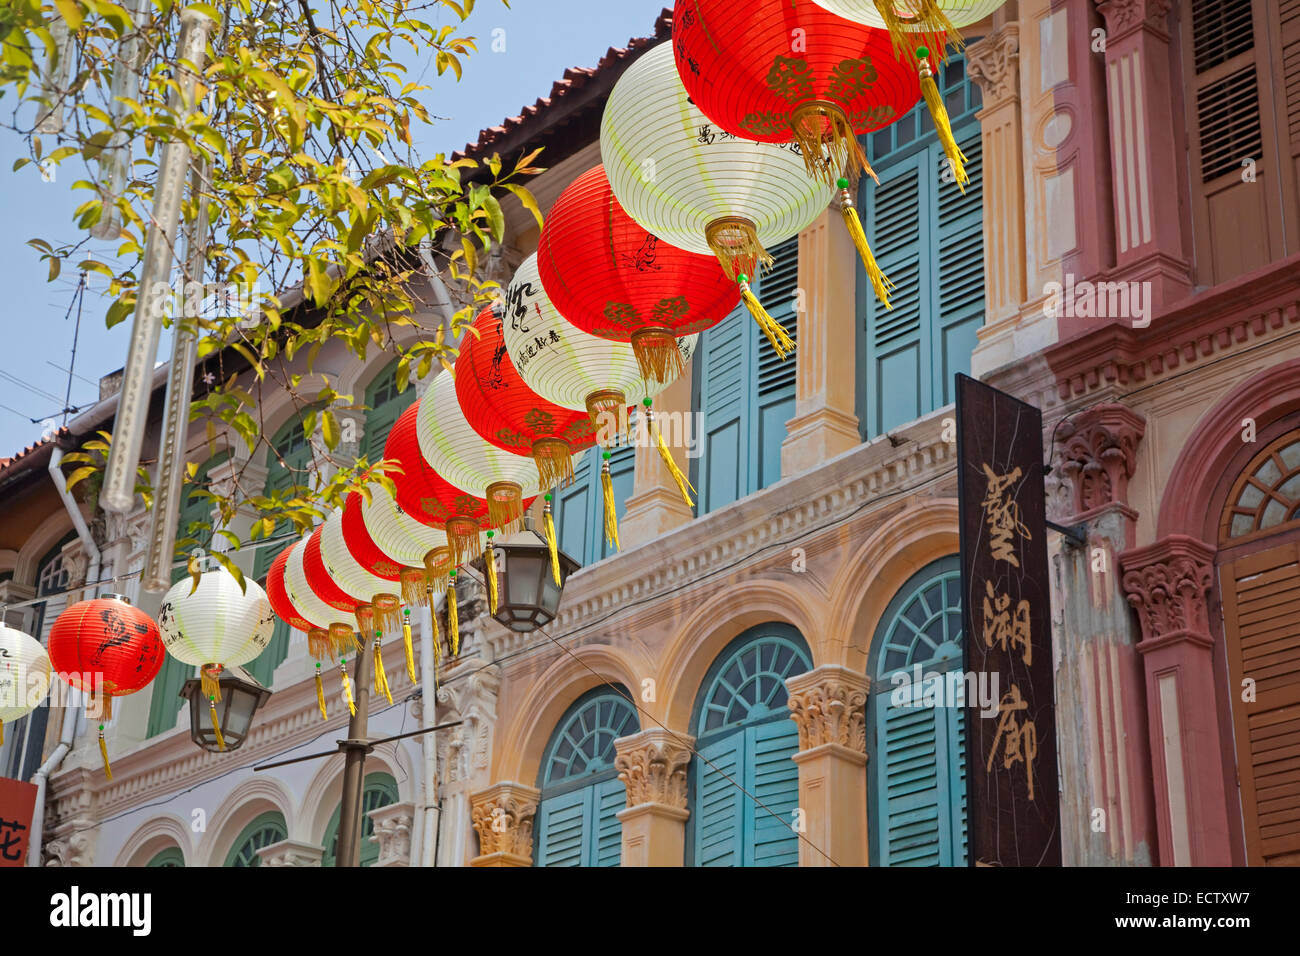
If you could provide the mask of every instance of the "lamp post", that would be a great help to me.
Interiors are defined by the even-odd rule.
[[[178,695],[190,702],[191,739],[202,749],[212,752],[223,752],[213,725],[212,715],[214,707],[225,751],[237,750],[247,738],[255,711],[266,703],[272,692],[241,667],[228,665],[223,668],[218,682],[221,690],[220,700],[212,703],[202,692],[202,681],[198,678],[189,678]]]
[[[548,624],[555,618],[565,583],[570,575],[580,567],[579,563],[562,551],[558,553],[560,583],[556,584],[553,576],[549,551],[545,541],[534,532],[518,541],[494,543],[493,549],[499,556],[497,563],[500,591],[494,619],[516,633],[528,633]],[[481,574],[485,573],[484,558],[480,558],[471,565]]]

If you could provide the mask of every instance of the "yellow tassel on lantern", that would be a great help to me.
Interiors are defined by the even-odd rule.
[[[411,606],[424,606],[426,602],[426,590],[427,578],[424,569],[410,567],[403,567],[400,572],[401,600],[404,605]]]
[[[404,610],[403,631],[403,637],[405,654],[408,676],[413,684],[417,682],[413,649],[412,630],[409,619],[409,610]]]
[[[894,283],[885,276],[876,261],[869,245],[850,192],[848,179],[842,177],[838,182],[840,190],[841,213],[847,229],[860,257],[877,298],[888,309],[892,309],[888,294],[894,289]]]
[[[103,725],[100,724],[98,740],[100,750],[105,774],[108,781],[112,781],[113,777],[106,744]]]
[[[328,720],[328,715],[326,705],[326,701],[321,672],[321,666],[318,662],[316,666],[315,682],[318,707],[323,720]]]
[[[376,594],[373,601],[374,613],[374,626],[376,633],[395,633],[400,626],[402,619],[400,598],[395,594]]]
[[[604,520],[604,529],[607,542],[617,550],[620,549],[617,518],[616,504],[609,461],[610,452],[603,452],[601,479],[603,498]]]
[[[344,661],[340,660],[340,667],[342,684],[349,711],[353,717],[356,713],[356,706],[352,691],[351,681],[347,672]]]
[[[896,0],[874,0],[875,6],[884,21],[886,29],[890,36],[895,55],[915,62],[916,58],[923,55],[913,49],[912,44],[919,38],[941,49],[946,39],[961,49],[963,41],[957,29],[934,0],[904,0],[901,4]],[[910,10],[910,15],[900,17],[897,6],[904,6]]]
[[[308,643],[310,656],[318,660],[322,660],[334,657],[328,630],[321,628],[311,628],[308,632]]]
[[[438,672],[441,659],[441,635],[439,626],[437,613],[432,610],[433,606],[431,593],[430,595],[431,619],[433,627],[433,642],[432,640],[434,667],[435,694],[438,686]]]
[[[553,518],[551,504],[552,497],[549,493],[545,495],[544,518],[545,537],[549,552],[554,581],[558,587],[561,583],[560,568],[558,560],[558,545],[556,531]]]
[[[669,385],[685,372],[685,363],[676,338],[671,329],[655,327],[643,327],[632,332],[630,342],[642,376],[649,381],[662,385]]]
[[[774,259],[764,248],[758,236],[756,227],[752,221],[741,217],[723,217],[707,224],[705,228],[706,240],[729,278],[742,274],[756,274],[760,268],[769,269],[774,265]]]
[[[748,278],[744,273],[738,276],[742,300],[759,327],[763,331],[779,358],[783,360],[794,350],[795,344],[784,328],[769,315],[751,289]]]
[[[219,751],[225,752],[226,748],[224,738],[219,723],[219,719],[215,705],[215,699],[210,697],[210,716],[215,736]]]
[[[543,438],[532,443],[531,453],[538,468],[539,488],[568,487],[574,480],[572,449],[567,441],[554,438]]]
[[[643,400],[648,428],[656,443],[659,454],[669,472],[676,484],[684,500],[688,507],[694,507],[694,502],[690,493],[695,491],[685,474],[681,471],[672,455],[654,418],[651,399],[647,398]]]
[[[0,719],[0,746],[3,746],[4,742],[4,724],[2,719]]]
[[[919,47],[916,52],[921,61],[919,67],[921,91],[931,115],[941,145],[948,160],[956,182],[963,195],[969,179],[965,166],[967,159],[955,140],[942,96],[935,82],[933,72],[926,58],[929,50],[925,47]]]
[[[205,664],[200,668],[201,686],[201,691],[204,696],[221,700],[219,680],[222,668],[220,664]]]
[[[489,605],[489,613],[494,616],[497,612],[498,594],[498,583],[495,559],[495,553],[492,541],[493,532],[489,531],[484,556],[484,563],[488,587]]]
[[[376,694],[383,695],[391,706],[393,702],[382,657],[382,645],[378,633],[374,642],[374,689]]]
[[[459,648],[458,616],[455,583],[455,573],[453,569],[447,592],[448,620],[451,656],[458,656]]]

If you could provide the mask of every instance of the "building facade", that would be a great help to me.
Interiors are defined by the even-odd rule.
[[[398,865],[965,865],[964,711],[901,706],[892,692],[899,672],[960,668],[962,644],[952,377],[966,371],[1043,409],[1049,518],[1086,527],[1083,546],[1050,535],[1064,862],[1112,865],[1274,865],[1300,862],[1300,641],[1292,625],[1300,605],[1300,182],[1300,1],[1013,0],[968,35],[938,79],[972,180],[959,191],[922,110],[863,141],[881,183],[864,183],[858,203],[872,247],[897,288],[892,311],[879,309],[834,207],[779,249],[755,291],[799,343],[793,359],[776,360],[743,312],[704,333],[689,373],[655,402],[699,500],[688,510],[652,448],[626,447],[612,458],[623,550],[609,550],[597,519],[599,467],[590,454],[555,504],[562,548],[584,565],[567,583],[559,617],[541,632],[515,635],[489,619],[468,580],[459,596],[470,611],[462,655],[443,672],[433,719],[462,724],[437,736],[436,773],[418,743],[387,744],[367,759],[368,863]],[[110,731],[115,780],[107,783],[85,738],[51,778],[45,856],[61,864],[328,865],[336,832],[342,757],[259,773],[251,766],[325,748],[341,736],[341,717],[319,723],[304,635],[282,630],[255,671],[276,692],[242,750],[223,759],[194,749],[174,695],[188,673],[168,665],[150,693],[124,700]],[[0,553],[0,599],[42,634],[92,560],[42,466],[61,437],[0,467],[13,488]],[[593,70],[570,70],[545,99],[483,134],[467,154],[512,156],[543,145],[546,171],[531,184],[544,212],[571,180],[597,163],[600,106],[625,66],[671,32],[666,13],[651,36],[610,52]],[[359,364],[337,352],[316,362],[365,407],[351,412],[358,453],[376,457],[394,417],[428,382],[398,395],[385,357]],[[265,409],[279,455],[270,462],[239,462],[239,449],[200,465],[199,479],[281,488],[318,456],[287,403]],[[104,523],[87,511],[104,566],[119,575],[140,568],[147,515]],[[36,714],[0,750],[6,774],[28,777],[59,738],[58,713]],[[522,208],[507,202],[508,242],[486,267],[501,281],[537,246],[537,227]],[[373,705],[373,733],[394,735],[426,718],[418,690],[392,673],[395,707]],[[248,573],[265,574],[270,549],[238,555]]]

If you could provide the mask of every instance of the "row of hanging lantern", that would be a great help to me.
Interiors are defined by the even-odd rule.
[[[959,188],[968,180],[935,80],[936,68],[961,27],[983,20],[1003,0],[756,0],[740,6],[726,0],[676,0],[672,41],[648,51],[626,70],[609,97],[599,132],[603,164],[577,177],[557,198],[540,235],[537,252],[522,263],[495,307],[482,311],[465,337],[453,373],[436,377],[423,399],[401,414],[385,442],[395,493],[373,483],[275,559],[265,589],[197,560],[164,600],[158,625],[118,596],[84,601],[64,611],[51,632],[48,657],[28,635],[0,626],[0,727],[31,709],[6,689],[51,669],[82,687],[108,710],[111,698],[139,690],[156,676],[166,652],[199,668],[218,750],[226,747],[216,709],[224,669],[248,662],[267,646],[276,616],[307,635],[321,716],[328,716],[322,670],[338,664],[344,699],[356,712],[346,655],[373,646],[375,691],[392,701],[382,652],[384,639],[402,634],[408,678],[416,680],[409,613],[445,590],[450,654],[460,653],[455,584],[458,566],[481,559],[492,615],[504,599],[497,576],[494,538],[520,529],[525,512],[540,494],[546,547],[533,563],[554,598],[573,562],[559,553],[551,507],[553,492],[573,482],[575,456],[600,448],[604,530],[610,545],[619,546],[610,452],[627,439],[631,406],[689,506],[692,489],[653,422],[653,398],[685,372],[700,334],[723,320],[742,302],[782,359],[796,344],[753,295],[752,280],[771,260],[767,250],[805,229],[835,198],[877,296],[887,307],[891,284],[877,266],[851,198],[860,174],[874,176],[858,138],[901,119],[924,100]],[[520,629],[536,627],[537,614],[524,610]],[[435,675],[441,639],[435,613]]]

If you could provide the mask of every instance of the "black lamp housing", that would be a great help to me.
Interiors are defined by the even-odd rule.
[[[561,550],[558,554],[560,584],[556,585],[552,571],[549,550],[545,542],[533,534],[514,542],[494,541],[492,547],[500,555],[497,561],[499,585],[498,607],[494,619],[509,629],[519,633],[529,633],[549,623],[555,618],[565,582],[581,565]],[[481,576],[485,574],[485,556],[477,560],[472,565]]]
[[[267,702],[272,692],[241,667],[226,665],[218,681],[222,697],[215,702],[217,717],[227,752],[238,749],[248,736],[255,711]],[[202,692],[202,680],[195,676],[186,681],[179,695],[190,702],[191,728],[191,739],[202,749],[215,753],[222,752],[213,729],[210,702]]]

